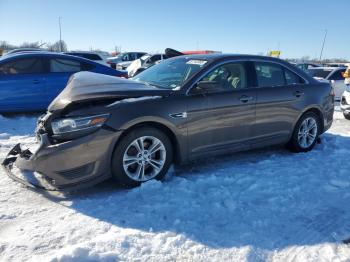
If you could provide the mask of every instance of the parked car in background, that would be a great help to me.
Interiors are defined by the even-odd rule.
[[[118,63],[127,62],[119,68],[123,68],[126,69],[131,63],[133,61],[137,59],[146,54],[146,52],[124,52],[126,53],[122,53],[114,57],[111,57],[107,58],[107,62],[112,68],[117,69],[117,65]]]
[[[0,58],[0,113],[38,111],[45,110],[50,103],[63,89],[66,85],[69,78],[72,74],[81,71],[89,71],[97,73],[123,77],[127,77],[127,72],[117,71],[111,68],[80,57],[50,52],[27,52],[9,55]]]
[[[295,63],[296,66],[305,71],[309,70],[309,69],[317,67],[321,67],[323,65],[313,63],[309,63],[305,62],[306,63]]]
[[[335,93],[335,100],[340,102],[341,96],[345,90],[346,86],[344,82],[344,78],[342,74],[345,72],[346,68],[344,67],[316,67],[308,70],[309,74],[313,77],[318,80],[324,80],[329,81],[334,89]]]
[[[350,85],[346,85],[346,87],[344,93],[342,94],[340,106],[341,109],[345,118],[349,120],[350,120]]]
[[[127,69],[129,78],[130,77],[132,77],[145,70],[157,63],[165,59],[182,55],[184,55],[184,53],[183,53],[171,48],[166,48],[164,52],[164,54],[147,54],[131,63]]]
[[[76,56],[82,57],[93,61],[104,65],[109,66],[108,62],[107,64],[108,53],[95,52],[85,51],[72,51],[70,52],[64,52],[64,54]]]
[[[323,67],[347,67],[349,63],[327,63],[323,65],[325,66]]]
[[[282,60],[268,57],[241,55],[218,55],[207,55],[181,56],[165,60],[140,73],[132,80],[100,75],[88,72],[83,72],[75,74],[63,92],[50,104],[47,114],[38,120],[37,133],[41,145],[35,153],[23,149],[18,145],[11,150],[3,163],[10,176],[28,185],[60,189],[91,185],[111,177],[124,186],[137,186],[146,181],[153,179],[162,180],[172,164],[181,164],[195,159],[280,144],[285,145],[294,152],[306,152],[312,150],[321,134],[329,129],[332,123],[334,110],[334,95],[330,84],[317,81],[301,70]],[[28,181],[19,177],[21,170],[33,173],[35,180]],[[20,173],[13,173],[13,167]]]
[[[127,69],[129,78],[130,77],[132,77],[143,71],[148,68],[152,66],[158,62],[162,60],[167,59],[167,56],[164,54],[147,54],[134,61],[129,65]]]

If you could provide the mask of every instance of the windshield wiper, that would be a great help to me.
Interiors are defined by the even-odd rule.
[[[169,89],[169,88],[156,84],[155,84],[152,82],[141,81],[144,83],[149,86],[152,86],[163,89]]]

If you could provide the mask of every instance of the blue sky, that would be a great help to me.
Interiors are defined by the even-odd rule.
[[[323,57],[330,58],[341,57],[350,59],[350,34],[348,20],[350,13],[350,0],[319,1],[315,0],[295,0],[291,1],[281,0],[247,0],[243,1],[227,0],[177,0],[172,1],[160,0],[106,1],[89,0],[83,1],[55,0],[29,0],[25,1],[13,0],[0,0],[0,40],[5,40],[13,44],[19,44],[25,41],[34,41],[53,42],[59,39],[58,16],[62,16],[62,36],[71,50],[88,50],[93,47],[108,51],[112,51],[116,45],[121,47],[123,51],[143,51],[152,52],[161,51],[167,47],[183,50],[207,49],[233,53],[247,53],[252,54],[265,53],[269,50],[280,48],[283,57],[300,57],[305,56],[318,57],[320,52],[325,29],[329,29]]]

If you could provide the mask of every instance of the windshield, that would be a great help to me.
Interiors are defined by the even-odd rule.
[[[326,69],[309,69],[308,71],[311,76],[314,77],[322,78],[326,79],[328,75],[332,72],[332,70]]]
[[[183,83],[192,76],[204,67],[207,62],[206,60],[193,59],[186,57],[177,58],[166,60],[161,63],[157,64],[142,72],[132,79],[138,81],[148,84],[156,86],[163,88],[172,89],[176,89],[180,88]]]

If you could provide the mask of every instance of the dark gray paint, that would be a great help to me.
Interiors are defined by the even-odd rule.
[[[317,82],[299,69],[282,60],[255,56],[208,55],[204,56],[193,56],[195,58],[208,60],[206,67],[183,84],[182,88],[177,91],[161,89],[133,81],[83,72],[75,75],[64,90],[49,107],[50,111],[41,125],[41,133],[48,138],[39,151],[28,160],[19,159],[17,164],[24,168],[30,166],[32,170],[38,171],[55,180],[57,188],[93,180],[99,181],[103,178],[110,176],[110,166],[113,149],[123,135],[135,126],[141,124],[152,125],[163,130],[171,137],[175,149],[176,163],[183,163],[196,158],[277,144],[286,143],[290,138],[296,123],[302,114],[308,110],[315,110],[323,120],[323,133],[329,128],[332,122],[334,106],[334,98],[331,94],[330,84]],[[250,88],[221,93],[203,94],[194,94],[195,83],[205,74],[220,64],[234,61],[268,61],[279,64],[298,74],[305,80],[305,84],[280,87],[272,87],[260,88],[256,87],[255,74],[250,74]],[[61,142],[53,141],[50,137],[50,122],[54,119],[62,117],[106,113],[112,114],[105,126],[94,133],[71,141]],[[92,172],[76,179],[67,179],[60,174],[65,171],[91,164],[95,165]],[[149,99],[136,100],[125,102],[119,100],[134,98],[145,96]],[[188,113],[186,118],[178,117],[184,112]],[[245,102],[244,97],[252,98]]]

